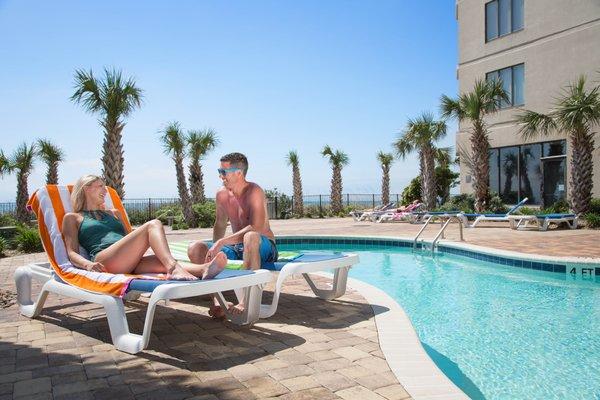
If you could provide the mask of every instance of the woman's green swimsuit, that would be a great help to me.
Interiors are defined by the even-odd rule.
[[[123,238],[126,234],[121,222],[110,213],[102,210],[96,211],[82,211],[83,216],[83,220],[80,225],[78,235],[79,244],[87,251],[92,262],[98,253]],[[97,220],[96,216],[102,217]]]

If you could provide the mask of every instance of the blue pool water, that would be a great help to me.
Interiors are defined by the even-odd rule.
[[[330,245],[327,249],[359,253],[361,263],[350,271],[350,276],[379,287],[396,300],[407,312],[428,354],[452,381],[473,399],[600,399],[600,283],[569,282],[564,274],[515,268],[459,256],[444,254],[434,257],[413,252],[406,248],[389,249],[347,246],[333,249]],[[281,245],[280,250],[323,249],[323,245],[302,245]]]

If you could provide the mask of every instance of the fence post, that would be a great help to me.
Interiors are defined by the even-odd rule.
[[[399,198],[399,194],[396,194],[396,202],[397,206],[400,206],[399,201],[400,201]]]
[[[278,198],[276,195],[274,199],[274,204],[275,212],[274,219],[278,219]]]
[[[322,195],[319,194],[319,215],[321,216],[323,214],[322,209]]]
[[[375,194],[372,194],[372,207],[374,210],[375,206]]]
[[[146,220],[150,221],[152,218],[151,202],[151,198],[148,198],[148,219]]]
[[[347,207],[349,207],[349,206],[350,200],[349,202],[350,195],[351,194],[347,193]]]

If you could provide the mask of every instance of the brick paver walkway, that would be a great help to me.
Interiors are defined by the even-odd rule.
[[[16,305],[0,311],[0,399],[185,399],[241,399],[268,398],[295,399],[410,399],[391,371],[380,349],[372,310],[362,297],[352,290],[336,301],[326,302],[314,297],[302,278],[287,281],[276,315],[247,328],[211,320],[207,315],[208,299],[187,299],[171,302],[171,307],[159,307],[156,313],[149,349],[134,356],[116,351],[111,344],[106,319],[100,306],[51,295],[41,318],[31,320],[20,316]],[[15,290],[12,275],[15,268],[27,262],[44,260],[43,254],[0,259],[0,277],[3,289]],[[141,332],[145,313],[144,299],[129,303],[128,318],[132,331]]]

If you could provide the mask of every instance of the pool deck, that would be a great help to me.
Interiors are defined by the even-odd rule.
[[[415,381],[430,366],[414,344],[414,333],[407,318],[399,325],[402,311],[376,290],[351,281],[352,288],[340,299],[328,303],[316,298],[302,278],[287,280],[276,316],[257,323],[250,329],[211,320],[207,315],[208,299],[172,301],[171,307],[158,307],[149,349],[136,355],[129,355],[115,350],[110,343],[106,319],[100,306],[51,295],[40,318],[32,320],[19,316],[16,304],[0,311],[0,398],[109,399],[117,398],[146,399],[158,398],[235,399],[271,398],[292,399],[410,399],[438,399],[461,398],[437,378]],[[505,226],[464,230],[465,244],[547,256],[600,258],[600,231],[582,230],[564,230],[516,232]],[[375,224],[344,219],[271,221],[276,235],[356,235],[412,238],[421,227],[404,223]],[[45,260],[45,254],[39,253],[0,259],[0,288],[14,292],[13,272],[19,265]],[[145,299],[129,303],[128,318],[132,330],[140,331],[145,313]],[[210,238],[210,228],[184,231],[168,231],[169,241]],[[447,240],[458,240],[458,226],[449,226]],[[439,226],[428,229],[424,237],[432,239]],[[389,338],[405,334],[406,340],[391,343]],[[266,297],[270,296],[271,288],[267,286]]]

